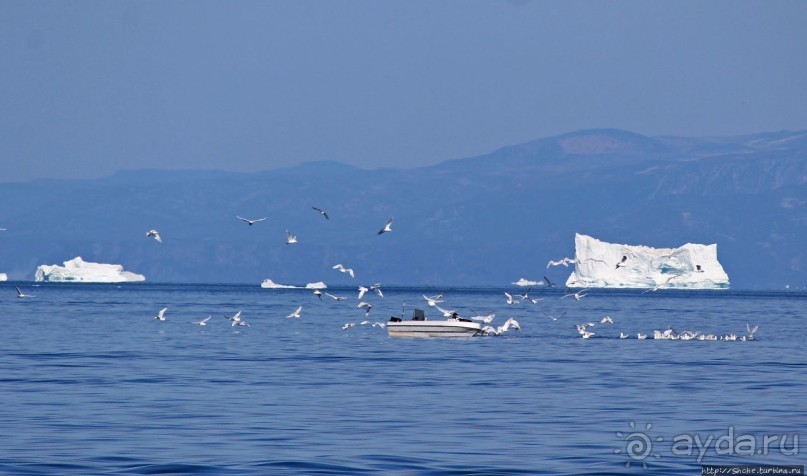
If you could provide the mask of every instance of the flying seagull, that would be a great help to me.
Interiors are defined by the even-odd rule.
[[[363,301],[359,303],[357,307],[361,308],[365,308],[365,314],[366,316],[370,314],[369,313],[373,306],[372,304]]]
[[[359,292],[358,297],[357,299],[361,300],[364,296],[367,291],[369,291],[369,288],[363,286],[359,286],[358,289]]]
[[[336,296],[325,292],[324,294],[329,297],[335,300],[336,301],[341,301],[345,299],[344,297]]]
[[[201,326],[206,326],[208,321],[210,320],[212,316],[208,315],[206,318],[199,321],[193,322],[191,323]]]
[[[624,254],[620,262],[616,264],[616,268],[614,269],[617,269],[621,267],[624,267],[624,263],[627,261],[628,257],[625,255]]]
[[[314,289],[313,294],[319,298],[321,302],[322,298],[322,292],[318,289]]]
[[[266,217],[258,219],[253,219],[255,220],[247,219],[239,216],[235,216],[239,219],[245,222],[250,226],[251,226],[256,223],[259,222],[263,221],[267,219]]]
[[[167,308],[162,308],[159,312],[155,317],[155,319],[162,321],[164,321],[166,320],[165,313],[166,312],[168,308],[166,307]]]
[[[301,305],[292,313],[287,316],[287,318],[300,318],[301,316],[301,311],[303,306]]]
[[[384,234],[384,233],[393,231],[391,229],[391,227],[394,219],[390,218],[386,224],[382,229],[378,231],[378,235]]]
[[[581,290],[574,293],[568,294],[567,294],[561,297],[562,298],[571,297],[578,301],[582,299],[584,297],[588,295],[583,293],[588,289],[583,289]]]
[[[613,322],[612,318],[608,315],[605,315],[600,322],[601,323],[603,324],[608,323],[613,324]]]
[[[352,268],[346,268],[341,264],[337,264],[332,267],[332,269],[336,269],[343,273],[345,273],[349,274],[351,278],[355,278],[354,272]]]
[[[435,297],[428,297],[422,294],[423,298],[427,301],[428,306],[433,307],[435,307],[438,303],[442,303],[443,301],[438,299]]]
[[[312,208],[320,213],[325,219],[329,219],[329,216],[327,212],[326,211],[316,207],[312,207]]]
[[[21,291],[19,287],[15,286],[15,288],[17,292],[17,297],[19,298],[23,298],[36,297],[33,295],[25,294]]]
[[[567,268],[569,264],[573,264],[576,263],[576,260],[571,258],[565,257],[560,260],[554,261],[555,260],[550,260],[547,265],[547,269],[551,266],[557,266],[561,265]]]
[[[567,312],[568,311],[564,311],[564,312],[558,315],[554,315],[546,313],[544,313],[545,315],[554,321],[556,321],[560,318],[564,316]]]
[[[544,276],[544,280],[548,288],[554,288],[555,284],[549,280],[546,276]]]
[[[160,235],[158,231],[153,229],[149,231],[146,234],[147,237],[152,237],[158,242],[162,243],[162,240]]]
[[[298,240],[296,236],[290,233],[288,229],[287,228],[286,233],[287,237],[286,244],[293,244],[298,243]]]
[[[507,299],[507,304],[510,305],[517,304],[520,302],[519,301],[514,299],[513,296],[506,292],[504,292],[505,295]]]

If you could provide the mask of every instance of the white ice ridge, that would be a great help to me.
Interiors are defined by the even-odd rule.
[[[276,283],[271,279],[267,278],[261,284],[261,288],[270,289],[325,289],[327,288],[326,284],[322,282],[308,283],[304,286],[285,285]]]
[[[35,275],[35,281],[40,282],[44,281],[53,282],[74,282],[107,283],[145,281],[145,276],[123,270],[123,265],[86,262],[80,257],[75,258],[64,262],[64,266],[52,265],[38,265]]]
[[[9,280],[8,279],[8,277],[6,273],[0,273],[0,282]]]
[[[654,248],[650,247],[607,243],[586,235],[575,234],[575,268],[566,282],[566,287],[617,288],[645,288],[658,289],[677,288],[700,289],[728,289],[730,284],[728,276],[717,259],[717,244],[705,245],[688,243],[678,248]]]

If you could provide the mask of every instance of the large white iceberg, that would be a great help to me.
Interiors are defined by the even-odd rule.
[[[728,276],[717,259],[717,244],[705,245],[688,243],[678,248],[654,248],[650,247],[607,243],[586,235],[575,234],[575,268],[565,283],[569,287],[616,288],[653,288],[658,289],[677,288],[700,289],[727,289],[730,285]]]
[[[44,281],[53,282],[73,282],[106,283],[128,282],[145,281],[145,276],[123,270],[123,265],[86,262],[80,256],[64,262],[64,266],[52,265],[41,265],[36,268],[35,281],[40,282]]]

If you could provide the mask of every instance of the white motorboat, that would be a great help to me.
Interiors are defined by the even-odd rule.
[[[485,335],[482,324],[471,320],[459,318],[453,318],[433,320],[427,319],[423,310],[415,309],[411,320],[406,320],[396,317],[391,317],[387,325],[388,335],[391,337],[472,337]]]

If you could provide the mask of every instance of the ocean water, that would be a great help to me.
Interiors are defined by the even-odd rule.
[[[266,290],[254,285],[94,285],[21,283],[31,299],[17,299],[11,282],[0,284],[0,430],[0,474],[631,474],[700,474],[700,464],[804,464],[807,453],[807,292],[593,291],[581,301],[562,299],[562,290],[532,290],[539,303],[507,306],[502,289],[455,289],[447,293],[444,305],[463,314],[496,312],[495,325],[513,316],[523,328],[501,336],[464,339],[390,339],[384,329],[361,325],[342,331],[343,323],[364,321],[354,288],[328,290],[346,301],[318,300],[309,290]],[[368,319],[381,322],[417,307],[428,309],[420,294],[435,294],[437,289],[391,288],[365,299],[375,304]],[[747,323],[760,326],[754,342],[636,340],[634,335],[668,328],[745,335]],[[592,339],[582,340],[573,325],[589,321],[597,322]],[[251,327],[233,328],[225,317],[239,310]],[[209,315],[214,316],[205,328],[190,324]],[[303,306],[301,319],[285,318],[299,305]],[[153,319],[161,307],[168,307],[164,323]],[[614,325],[598,324],[605,314],[612,316]],[[554,322],[543,313],[567,313]],[[618,340],[619,332],[630,333],[631,339]]]

